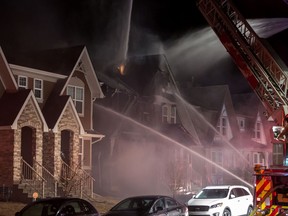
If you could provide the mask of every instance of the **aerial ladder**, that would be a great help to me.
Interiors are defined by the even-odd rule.
[[[254,198],[255,209],[254,214],[261,215],[276,215],[283,211],[288,212],[288,154],[287,143],[276,139],[277,134],[283,129],[284,119],[288,112],[288,102],[287,98],[288,90],[288,74],[279,65],[270,52],[264,45],[263,41],[258,36],[246,20],[240,13],[230,0],[196,0],[197,6],[236,64],[264,106],[267,118],[272,118],[276,125],[273,129],[275,136],[272,140],[273,150],[273,164],[268,168],[259,166],[255,166],[255,183]],[[279,153],[281,156],[279,160]]]

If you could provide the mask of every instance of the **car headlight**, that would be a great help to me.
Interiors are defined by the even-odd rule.
[[[211,205],[210,208],[217,208],[222,206],[224,204],[222,203],[216,203],[218,204]]]

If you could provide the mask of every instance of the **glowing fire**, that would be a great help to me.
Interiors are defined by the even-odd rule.
[[[122,64],[118,67],[118,69],[121,75],[124,75],[124,72],[125,66],[126,65]]]

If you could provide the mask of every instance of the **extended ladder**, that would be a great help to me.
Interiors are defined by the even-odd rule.
[[[274,116],[276,112],[280,111],[283,107],[288,105],[287,95],[288,81],[287,73],[283,71],[270,53],[262,43],[260,39],[249,24],[235,7],[229,0],[197,0],[197,6],[226,49],[232,57],[238,67],[252,88],[256,93],[262,102],[267,111],[267,116]],[[281,120],[276,118],[276,121]]]

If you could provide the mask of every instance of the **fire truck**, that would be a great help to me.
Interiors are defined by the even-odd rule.
[[[288,102],[287,97],[288,89],[288,76],[279,65],[271,53],[264,45],[263,41],[258,36],[246,20],[237,9],[230,0],[196,0],[197,6],[228,52],[231,56],[235,63],[263,104],[266,111],[267,119],[273,119],[275,126],[271,129],[272,141],[271,141],[273,150],[272,157],[273,163],[267,167],[263,167],[256,165],[254,169],[255,184],[254,191],[254,210],[251,215],[288,215],[288,149],[286,148],[287,142],[276,138],[283,128],[284,119],[288,112]]]

